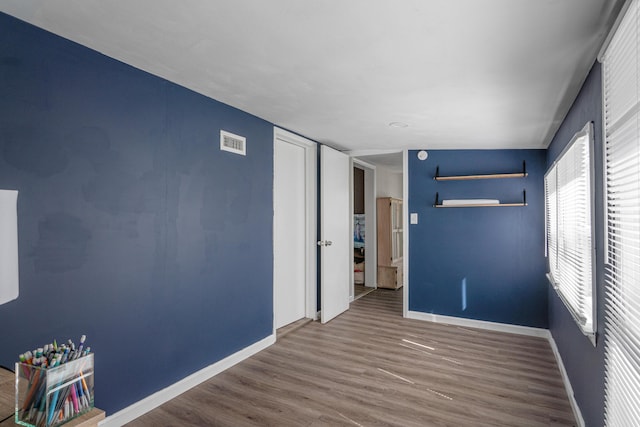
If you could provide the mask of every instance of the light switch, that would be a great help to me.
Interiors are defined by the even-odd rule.
[[[410,213],[410,224],[418,224],[418,213]]]

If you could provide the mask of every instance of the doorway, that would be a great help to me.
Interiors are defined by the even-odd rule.
[[[389,272],[389,268],[380,267],[378,261],[378,248],[379,219],[377,209],[377,200],[384,198],[405,201],[408,195],[407,177],[406,176],[408,151],[365,150],[358,152],[351,152],[354,166],[365,170],[365,196],[369,194],[372,214],[365,214],[365,223],[374,230],[365,234],[365,243],[368,236],[376,235],[371,241],[372,248],[366,247],[365,254],[367,269],[371,267],[376,275],[372,288],[377,289],[376,293],[381,292],[388,292],[401,293],[403,309],[399,314],[406,316],[408,301],[408,274],[403,274],[408,268],[407,256],[408,252],[408,225],[407,216],[408,202],[400,203],[402,207],[397,213],[401,216],[400,226],[403,236],[400,251],[405,256],[396,260],[395,271],[398,285],[393,289],[386,289],[380,282],[382,273]],[[369,188],[367,188],[366,174],[367,170],[371,171],[371,182]],[[354,295],[357,286],[354,279]],[[368,221],[370,216],[374,217],[374,221]],[[365,272],[365,283],[367,279],[367,272]],[[354,173],[354,186],[356,177]]]
[[[376,289],[377,285],[376,256],[376,219],[375,196],[375,175],[376,167],[358,159],[352,159],[352,206],[353,218],[352,222],[353,240],[353,276],[350,297],[351,302]]]

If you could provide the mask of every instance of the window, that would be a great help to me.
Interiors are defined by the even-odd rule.
[[[605,134],[604,152],[605,196],[605,237],[606,241],[605,262],[605,307],[607,323],[605,341],[605,420],[607,426],[627,426],[636,425],[640,416],[640,148],[640,99],[638,81],[640,74],[638,67],[638,35],[639,4],[636,0],[630,3],[602,59],[603,65],[604,130]]]
[[[592,188],[592,156],[593,136],[592,123],[588,123],[585,127],[575,135],[545,176],[545,212],[547,253],[549,269],[548,277],[560,297],[571,313],[584,334],[595,344],[595,334],[593,261]]]

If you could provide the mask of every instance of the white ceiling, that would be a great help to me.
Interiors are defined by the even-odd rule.
[[[246,111],[312,139],[345,150],[363,150],[415,148],[439,149],[546,148],[581,86],[623,0],[313,0],[217,0],[0,0],[2,11],[139,68]],[[392,122],[407,123],[405,128],[388,126]]]

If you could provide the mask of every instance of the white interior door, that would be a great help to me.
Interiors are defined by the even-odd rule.
[[[305,151],[303,147],[276,139],[274,143],[274,324],[276,329],[289,324],[305,316],[306,260],[305,252],[306,238],[305,180],[306,176],[305,165]]]
[[[321,320],[324,324],[349,308],[349,291],[353,257],[352,248],[352,237],[350,231],[352,216],[350,209],[350,160],[348,156],[327,146],[321,146],[321,167],[320,171],[321,189],[321,238],[318,244],[321,248]]]

